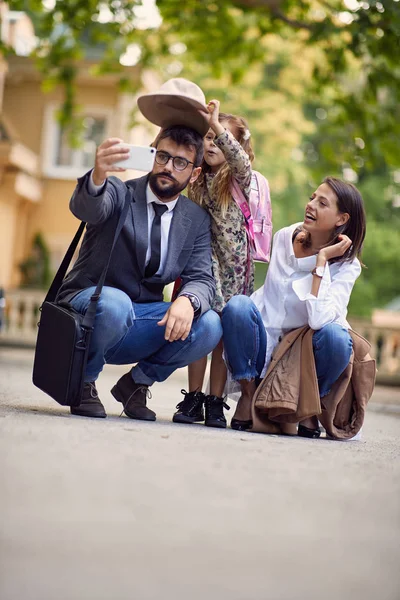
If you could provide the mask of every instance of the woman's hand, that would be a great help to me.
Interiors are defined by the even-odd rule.
[[[338,237],[340,241],[330,246],[323,248],[318,252],[317,259],[317,266],[321,265],[325,265],[331,259],[343,256],[347,250],[351,247],[352,241],[349,237],[341,233]]]
[[[217,136],[223,133],[224,129],[219,121],[220,103],[218,100],[214,99],[208,103],[207,107],[210,114],[210,118],[209,123],[210,127],[214,132]]]

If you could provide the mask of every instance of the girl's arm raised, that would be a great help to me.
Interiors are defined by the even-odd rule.
[[[214,139],[215,145],[219,147],[223,153],[233,175],[247,199],[248,197],[249,199],[251,186],[251,176],[252,172],[251,167],[251,163],[248,155],[230,131],[224,130],[219,136]]]
[[[208,103],[208,108],[210,115],[210,127],[214,132],[216,136],[214,140],[215,145],[222,151],[234,177],[238,183],[246,198],[249,198],[251,186],[251,162],[247,154],[231,132],[223,127],[219,120],[219,112],[220,104],[218,100],[213,100]]]

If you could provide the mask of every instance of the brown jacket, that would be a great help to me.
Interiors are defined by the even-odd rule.
[[[296,423],[315,414],[326,430],[328,435],[336,439],[350,439],[358,433],[363,424],[366,406],[373,392],[376,372],[375,360],[369,356],[370,343],[353,330],[348,330],[353,340],[353,350],[348,366],[332,387],[328,395],[320,399],[312,343],[313,330],[306,326],[292,331],[285,336],[275,350],[265,377],[253,397],[252,406],[253,431],[262,433],[279,433],[296,434]]]

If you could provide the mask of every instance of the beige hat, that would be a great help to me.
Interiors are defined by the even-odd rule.
[[[142,114],[151,122],[163,128],[174,125],[183,125],[194,129],[203,136],[206,134],[209,128],[209,113],[206,105],[205,96],[201,88],[194,83],[183,78],[173,78],[164,83],[157,92],[155,92],[140,96],[137,100],[138,107]]]

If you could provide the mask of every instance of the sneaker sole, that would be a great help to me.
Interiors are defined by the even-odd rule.
[[[183,415],[175,416],[174,414],[172,421],[175,423],[187,424],[191,424],[200,423],[204,421],[204,417],[203,419],[194,419],[190,417],[187,417]]]
[[[227,424],[226,423],[222,423],[219,421],[206,421],[205,424],[205,426],[209,427],[220,428],[226,428],[227,426]]]

